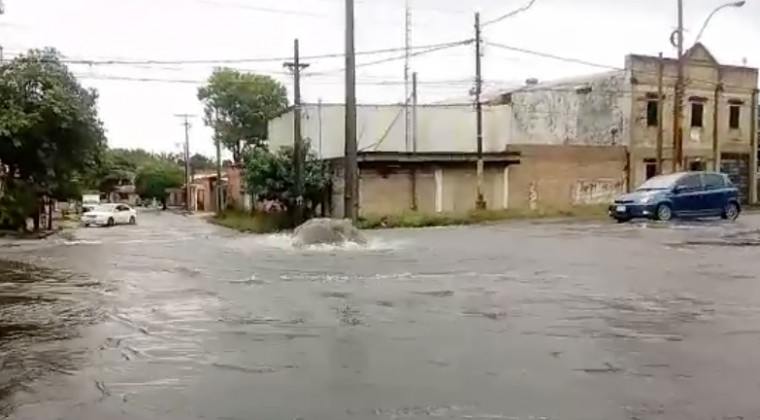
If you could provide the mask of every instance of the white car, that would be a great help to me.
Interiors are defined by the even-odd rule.
[[[86,228],[92,225],[99,226],[113,226],[119,224],[128,224],[133,225],[137,223],[137,214],[136,210],[125,204],[102,204],[97,206],[93,209],[82,215],[81,221]]]

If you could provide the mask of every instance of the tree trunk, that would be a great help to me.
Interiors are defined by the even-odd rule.
[[[47,213],[47,230],[52,230],[53,228],[53,222],[52,218],[53,214],[53,207],[54,199],[49,197],[47,199],[48,204]]]
[[[40,218],[41,214],[40,209],[40,204],[39,200],[37,200],[34,212],[32,216],[33,218],[33,230],[35,233],[39,232],[40,228]]]

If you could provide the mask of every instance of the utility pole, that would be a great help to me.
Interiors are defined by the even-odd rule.
[[[758,199],[758,179],[757,181],[758,168],[758,89],[754,89],[752,93],[751,108],[750,114],[751,118],[750,125],[750,142],[751,148],[749,159],[749,198],[749,204],[753,205],[757,203]]]
[[[319,98],[317,107],[318,119],[318,148],[320,161],[323,157],[322,144],[323,137],[322,122],[323,122],[322,117],[322,106],[323,102],[322,98]]]
[[[483,121],[481,97],[482,91],[481,46],[481,35],[480,14],[475,12],[475,73],[475,97],[476,119],[477,157],[477,190],[476,209],[482,210],[486,208],[486,204],[483,194],[483,178],[484,174],[483,149]]]
[[[412,76],[412,127],[411,131],[412,139],[412,151],[416,153],[417,152],[418,130],[418,84],[417,73],[413,71]]]
[[[411,115],[409,107],[410,101],[410,94],[409,90],[410,78],[410,60],[411,38],[411,0],[406,0],[405,5],[405,42],[404,83],[405,91],[404,96],[405,138],[405,148],[407,152],[411,150],[411,143],[412,139],[411,128]]]
[[[719,120],[720,108],[719,104],[720,98],[720,94],[722,90],[722,83],[717,83],[714,90],[713,115],[712,145],[713,170],[719,173],[721,165],[721,151],[719,139]]]
[[[417,91],[417,74],[415,71],[412,75],[412,92],[411,96],[412,102],[412,117],[411,132],[412,152],[416,154],[417,150],[417,106],[418,102]],[[414,166],[411,170],[411,175],[412,189],[411,193],[412,197],[412,203],[411,207],[412,211],[418,211],[417,188],[417,172]]]
[[[664,64],[663,53],[659,53],[658,62],[658,69],[657,116],[657,127],[656,150],[656,174],[661,176],[663,169],[663,144],[664,140],[663,123],[664,91],[663,85],[664,71]]]
[[[216,205],[217,214],[221,214],[223,210],[223,206],[222,181],[222,170],[221,147],[221,142],[217,134],[215,129],[214,137],[216,150],[216,168],[217,172],[216,193],[216,197],[217,207]],[[218,110],[215,110],[214,117],[215,124],[218,120]]]
[[[354,0],[345,0],[346,23],[345,34],[345,134],[344,189],[344,217],[356,222],[358,214],[358,177],[357,154],[356,121],[356,100],[355,59]]]
[[[305,156],[302,137],[301,118],[301,110],[300,75],[301,69],[307,68],[309,64],[300,62],[299,39],[294,39],[294,61],[284,63],[284,66],[288,68],[293,72],[294,78],[294,144],[293,165],[294,169],[296,206],[294,210],[294,222],[297,226],[303,222],[304,210],[303,196],[304,192],[304,178],[303,169]]]
[[[194,115],[186,114],[178,114],[174,116],[182,119],[183,123],[185,136],[184,149],[185,171],[186,193],[186,211],[192,211],[191,200],[191,176],[190,169],[189,132],[191,125],[189,119],[194,117]]]
[[[682,170],[683,160],[683,105],[684,83],[684,70],[683,47],[684,42],[683,29],[683,0],[677,0],[678,14],[678,26],[676,30],[673,34],[677,39],[673,40],[677,49],[677,71],[674,100],[673,131],[674,154],[673,161],[673,173]]]

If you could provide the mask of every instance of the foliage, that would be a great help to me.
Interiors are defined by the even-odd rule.
[[[265,148],[269,121],[285,112],[288,106],[286,87],[269,76],[242,72],[227,68],[221,68],[215,70],[208,80],[207,85],[198,89],[198,98],[205,106],[205,123],[214,129],[214,141],[220,141],[223,146],[232,152],[234,162],[240,163],[246,148]]]
[[[216,168],[216,163],[207,156],[197,153],[190,157],[190,167],[193,174],[197,173],[198,171],[214,169]]]
[[[140,168],[137,174],[135,183],[137,194],[144,199],[164,199],[167,195],[166,190],[172,188],[177,188],[184,184],[184,174],[181,168],[173,162],[163,161],[156,160],[147,164]]]
[[[518,219],[557,218],[565,218],[569,217],[578,219],[607,217],[607,205],[590,205],[588,206],[577,206],[567,209],[552,209],[546,208],[534,210],[526,209],[478,210],[462,213],[427,213],[411,211],[393,215],[366,215],[360,218],[357,224],[361,229],[399,228],[414,228],[459,225],[470,225]]]
[[[52,49],[30,51],[0,66],[0,161],[8,167],[8,184],[21,183],[34,194],[42,195],[69,196],[79,190],[82,182],[99,163],[106,148],[106,141],[103,128],[97,113],[97,92],[82,87],[73,75],[61,61],[57,52]]]
[[[105,193],[112,192],[116,186],[123,185],[130,185],[136,182],[136,179],[142,168],[154,165],[170,165],[176,167],[179,171],[182,166],[177,155],[168,153],[152,153],[143,149],[123,149],[117,148],[107,150],[95,175],[94,182],[90,182],[91,187]]]
[[[17,182],[5,189],[0,197],[0,229],[17,231],[25,229],[26,225],[27,216],[34,211],[36,204],[36,197],[32,189],[26,187],[23,182]]]
[[[253,214],[246,212],[228,210],[217,215],[209,220],[213,223],[225,227],[248,233],[271,233],[286,230],[289,226],[289,220],[287,215],[274,213],[257,212]]]
[[[275,152],[258,149],[252,149],[245,154],[243,164],[243,178],[250,194],[256,197],[259,201],[268,200],[274,200],[284,203],[288,209],[293,209],[295,204],[294,188],[295,182],[293,163],[294,150],[291,146]],[[306,209],[314,210],[324,197],[330,184],[330,176],[325,162],[319,160],[314,152],[309,152],[304,159],[304,186],[303,191],[304,205]],[[310,150],[307,143],[304,150]]]
[[[5,176],[4,190],[0,203],[0,224],[7,228],[25,228],[27,217],[34,216],[35,228],[39,227],[39,211],[42,196],[64,199],[76,197],[89,180],[94,180],[107,146],[103,127],[97,113],[97,92],[83,88],[61,60],[58,53],[52,49],[30,51],[0,65],[0,158]]]

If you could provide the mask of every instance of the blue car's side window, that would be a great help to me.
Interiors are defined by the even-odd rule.
[[[722,175],[716,174],[705,174],[705,182],[707,190],[715,190],[722,189],[727,187],[725,179]]]
[[[701,189],[702,185],[700,175],[696,174],[691,174],[693,175],[688,175],[679,180],[678,185],[683,188],[687,191],[695,191]]]

